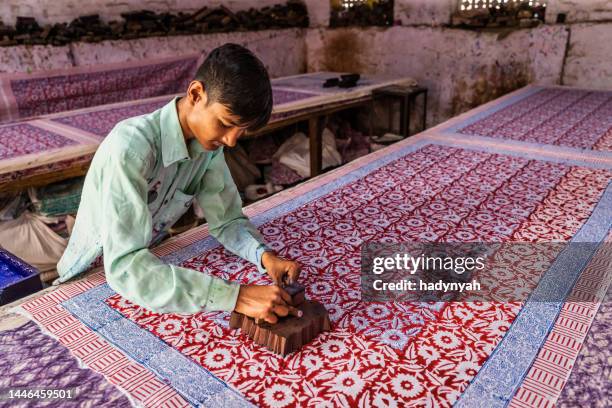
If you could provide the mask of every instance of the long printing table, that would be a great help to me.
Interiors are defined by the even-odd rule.
[[[85,174],[98,145],[118,121],[151,112],[166,104],[175,95],[168,95],[138,100],[111,104],[41,116],[35,119],[7,124],[0,126],[0,191],[13,191]],[[364,76],[354,88],[326,88],[322,86],[326,78],[337,77],[340,73],[318,72],[274,79],[273,88],[274,105],[272,118],[266,129],[246,137],[252,137],[303,120],[309,120],[309,133],[312,151],[316,152],[311,157],[311,174],[316,175],[321,172],[321,136],[323,124],[321,118],[336,111],[369,103],[372,99],[372,91],[393,84],[415,84],[410,78],[385,78]]]
[[[228,312],[208,312],[191,315],[155,314],[124,299],[109,287],[101,270],[29,298],[16,310],[34,322],[0,333],[0,346],[10,350],[2,361],[1,390],[18,384],[73,387],[79,402],[95,404],[102,394],[108,401],[131,401],[146,407],[210,406],[407,406],[512,407],[577,405],[576,394],[605,398],[609,383],[596,388],[594,378],[605,378],[606,351],[594,347],[589,327],[607,327],[598,312],[611,279],[612,154],[610,150],[612,93],[561,88],[528,87],[449,121],[429,131],[404,140],[247,207],[245,211],[269,243],[281,255],[301,262],[306,295],[325,304],[334,327],[298,352],[285,357],[274,354],[228,327]],[[502,291],[532,281],[537,291],[555,287],[561,297],[544,302],[530,298],[524,301],[368,302],[361,295],[360,247],[366,242],[441,242],[503,242],[588,244],[577,251],[571,246],[552,257],[550,265],[533,275],[539,251],[516,253],[506,261],[519,266],[513,276],[500,270],[492,283]],[[243,283],[271,283],[255,267],[223,250],[203,225],[162,243],[153,252],[165,261]],[[6,308],[0,310],[0,323],[10,318]],[[55,364],[47,355],[58,356]],[[44,345],[44,356],[37,350]]]

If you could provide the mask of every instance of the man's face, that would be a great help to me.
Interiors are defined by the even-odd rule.
[[[206,150],[213,151],[222,146],[234,147],[241,135],[245,132],[246,128],[237,126],[239,119],[230,112],[227,107],[217,102],[206,105],[207,97],[206,93],[202,90],[201,96],[193,101],[193,106],[186,118],[188,127],[198,141]]]

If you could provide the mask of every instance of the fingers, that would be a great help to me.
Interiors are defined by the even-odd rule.
[[[297,308],[292,306],[288,306],[288,310],[290,315],[301,318],[303,315],[303,311],[298,309]]]
[[[285,305],[275,305],[273,309],[274,314],[278,316],[283,317],[287,316],[289,313],[289,307]]]
[[[300,310],[292,306],[288,305],[278,305],[274,307],[273,311],[277,316],[284,317],[291,315],[297,317],[302,317],[304,313]]]
[[[275,302],[278,304],[284,304],[292,302],[291,301],[291,297],[285,290],[280,287],[277,286],[278,290],[278,294],[280,297],[282,301],[283,302]]]
[[[268,323],[272,324],[276,324],[278,321],[278,317],[273,313],[269,312],[264,314],[263,319],[264,320]]]
[[[288,284],[292,284],[297,282],[301,271],[300,266],[297,264],[293,265],[295,266],[290,267],[287,275],[288,277]]]

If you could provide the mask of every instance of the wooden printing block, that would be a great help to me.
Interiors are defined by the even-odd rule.
[[[299,349],[314,339],[319,333],[330,330],[331,326],[327,310],[321,303],[309,300],[305,300],[300,304],[300,309],[303,313],[302,317],[289,316],[280,318],[276,324],[270,324],[266,322],[257,324],[254,319],[236,312],[232,312],[230,319],[230,327],[233,329],[239,329],[256,343],[265,347],[275,353],[285,356]]]
[[[283,288],[291,297],[290,305],[297,306],[303,303],[305,299],[305,287],[297,283],[292,284],[288,285]]]

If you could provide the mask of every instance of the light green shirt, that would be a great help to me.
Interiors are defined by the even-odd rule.
[[[98,257],[103,254],[106,279],[111,288],[129,300],[158,313],[192,313],[204,310],[234,310],[240,285],[187,268],[165,264],[147,249],[167,235],[167,230],[185,213],[195,199],[203,209],[209,226],[209,232],[228,250],[257,265],[260,272],[266,272],[261,265],[261,257],[267,248],[262,236],[242,212],[242,202],[224,158],[222,147],[213,152],[205,151],[195,138],[186,143],[179,122],[175,99],[153,113],[128,119],[117,124],[98,148],[86,177],[75,225],[66,250],[58,264],[59,281],[63,282],[89,269]]]

